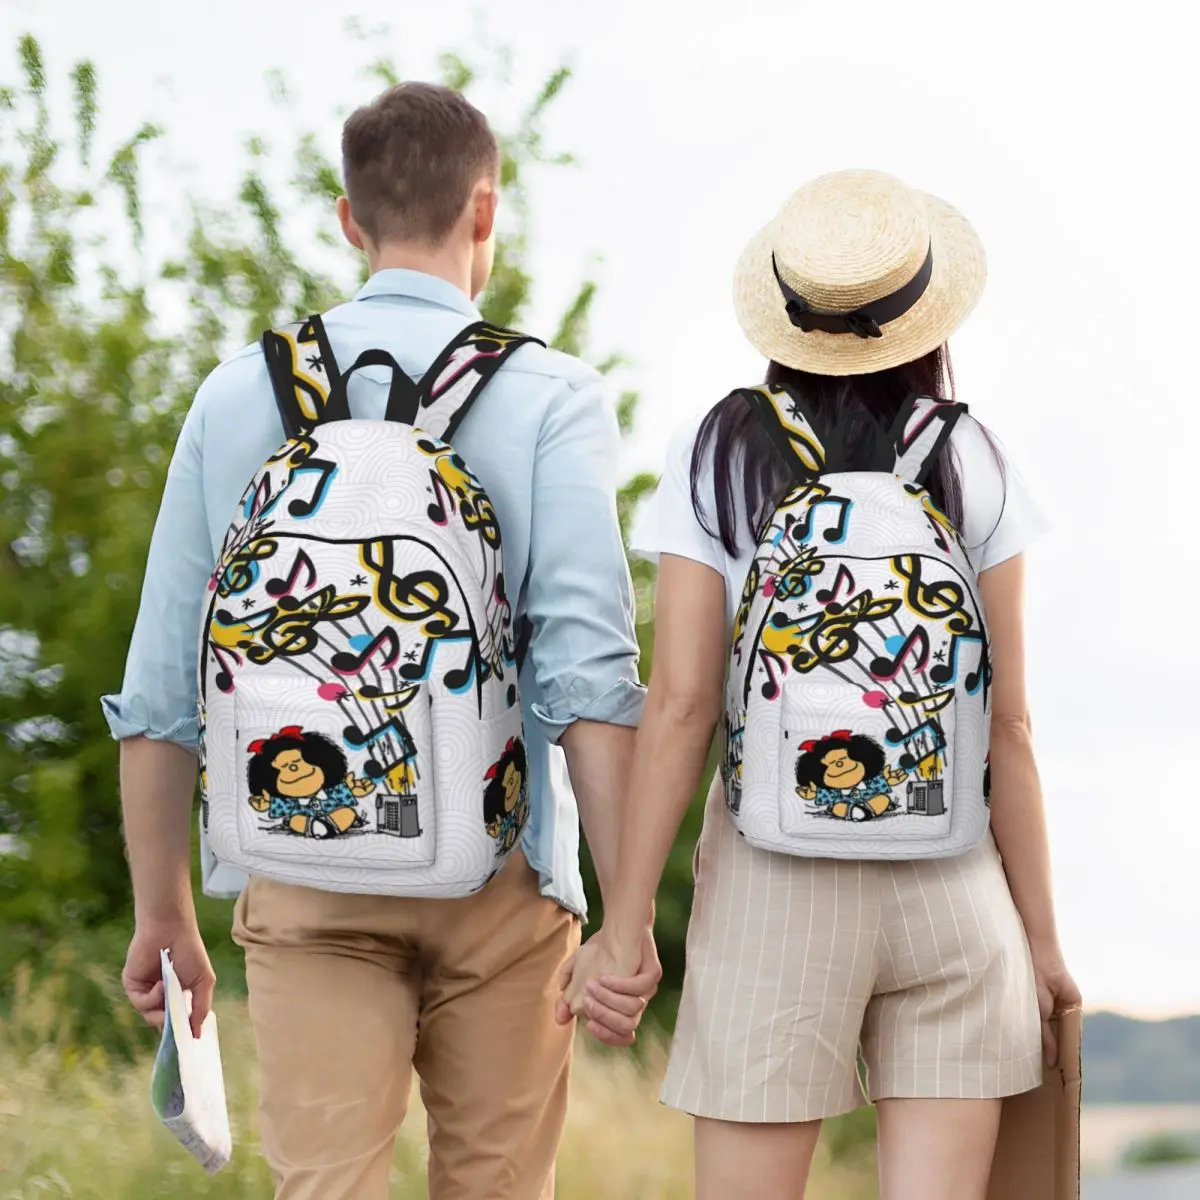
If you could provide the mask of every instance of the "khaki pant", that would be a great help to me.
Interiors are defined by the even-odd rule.
[[[262,1079],[261,1134],[264,1151],[277,1180],[276,1200],[384,1200],[397,1132],[406,1111],[415,1066],[428,1115],[430,1200],[550,1200],[554,1191],[554,1161],[565,1118],[573,1028],[554,1024],[555,972],[579,944],[579,921],[538,892],[536,877],[518,851],[486,889],[458,900],[378,897],[322,892],[255,878],[237,903],[233,937],[245,950],[251,1012]]]

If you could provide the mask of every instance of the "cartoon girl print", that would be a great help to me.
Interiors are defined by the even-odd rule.
[[[499,761],[490,767],[485,777],[487,783],[483,800],[484,819],[488,834],[497,841],[497,854],[504,854],[514,847],[528,816],[528,778],[526,750],[521,738],[511,738],[507,743]]]
[[[248,745],[252,756],[247,771],[251,807],[288,833],[322,839],[337,837],[366,824],[366,818],[356,804],[375,790],[375,783],[348,773],[346,755],[332,742],[317,732],[305,732],[301,726],[286,726],[268,738],[255,740]]]
[[[888,766],[883,748],[869,736],[853,734],[850,730],[837,730],[825,738],[803,742],[796,766],[797,794],[804,800],[816,804],[818,811],[838,819],[860,821],[876,818],[899,807],[892,796],[892,788],[908,777],[907,769]]]

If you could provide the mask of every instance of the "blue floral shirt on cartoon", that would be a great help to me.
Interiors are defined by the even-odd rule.
[[[271,797],[267,814],[270,820],[285,820],[291,817],[305,812],[318,815],[328,814],[344,808],[356,806],[357,801],[349,786],[343,781],[324,788],[322,792],[304,801],[295,798],[275,795]]]
[[[800,798],[812,804],[820,815],[847,820],[860,821],[882,816],[898,807],[891,790],[908,776],[908,769],[888,765],[883,748],[872,738],[845,730],[837,730],[827,736],[803,742],[795,768],[796,791]]]

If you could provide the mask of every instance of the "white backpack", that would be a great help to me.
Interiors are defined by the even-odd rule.
[[[491,501],[449,442],[481,391],[511,353],[533,339],[482,323],[471,326],[442,353],[417,386],[383,350],[368,351],[340,375],[319,316],[263,336],[263,347],[287,440],[251,481],[235,514],[212,578],[201,632],[200,689],[202,820],[215,858],[248,873],[332,891],[450,897],[476,892],[498,870],[519,840],[528,812],[528,770],[517,681],[519,648],[503,572],[500,531]],[[393,371],[385,421],[351,420],[345,387],[354,370],[381,365]]]
[[[912,397],[902,409],[877,469],[825,473],[826,454],[801,397],[783,386],[741,391],[795,469],[795,482],[767,521],[736,612],[727,689],[722,770],[729,812],[746,841],[763,849],[806,856],[857,859],[919,859],[956,855],[979,843],[988,828],[989,643],[975,577],[958,533],[921,484],[966,406]]]

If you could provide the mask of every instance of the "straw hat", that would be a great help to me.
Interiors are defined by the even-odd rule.
[[[983,289],[986,273],[984,252],[975,231],[953,207],[880,172],[855,170],[828,174],[805,185],[789,199],[777,217],[754,238],[741,257],[734,277],[734,303],[738,320],[751,343],[763,354],[788,367],[831,376],[873,372],[914,360],[943,344],[973,309]]]

